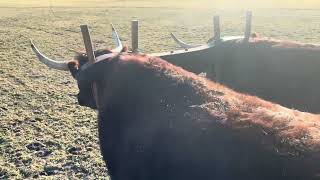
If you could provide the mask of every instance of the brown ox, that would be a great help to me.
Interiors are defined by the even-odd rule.
[[[81,66],[74,62],[69,63],[69,68],[78,82],[82,104],[95,108],[92,94],[91,83],[96,82],[99,118],[99,135],[102,153],[112,180],[176,180],[180,179],[189,180],[199,179],[204,180],[220,179],[227,180],[247,180],[252,179],[267,180],[318,179],[320,171],[320,116],[292,110],[254,97],[241,94],[182,69],[158,58],[140,55],[119,54],[85,67]],[[110,51],[97,51],[96,56],[105,53]],[[75,60],[87,58],[79,55]]]
[[[163,56],[162,58],[189,71],[197,73],[207,72],[207,77],[215,81],[241,92],[246,93],[260,97],[266,100],[278,103],[289,108],[297,109],[301,111],[316,113],[320,113],[320,46],[316,45],[282,41],[268,38],[261,38],[257,37],[251,39],[249,43],[243,43],[240,39],[236,40],[221,42],[211,48],[193,52],[194,56],[190,53],[185,53]]]

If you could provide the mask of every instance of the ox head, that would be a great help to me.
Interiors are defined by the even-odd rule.
[[[38,49],[31,40],[31,46],[32,50],[36,55],[39,60],[46,65],[51,68],[64,71],[70,71],[71,75],[76,79],[78,84],[79,92],[77,96],[79,104],[82,106],[86,106],[95,109],[97,108],[93,92],[92,82],[89,77],[87,78],[82,75],[93,65],[89,61],[88,57],[86,53],[77,52],[72,60],[56,60],[49,58],[42,53]],[[104,60],[109,59],[116,57],[119,53],[127,51],[127,47],[123,47],[118,35],[116,31],[112,25],[112,36],[117,46],[116,48],[111,50],[109,49],[104,49],[98,50],[94,52],[97,62]]]

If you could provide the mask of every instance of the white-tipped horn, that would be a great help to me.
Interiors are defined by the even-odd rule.
[[[173,39],[180,47],[185,48],[192,48],[202,46],[200,45],[191,45],[186,43],[179,39],[172,33],[171,32],[171,36]]]
[[[68,65],[68,61],[57,61],[49,58],[42,54],[37,48],[34,44],[32,40],[30,39],[31,46],[32,50],[36,55],[39,60],[46,65],[51,68],[64,71],[69,71]]]
[[[112,37],[117,47],[114,49],[112,50],[115,52],[121,52],[121,51],[123,48],[123,46],[120,39],[118,34],[112,23],[111,22],[112,30]]]

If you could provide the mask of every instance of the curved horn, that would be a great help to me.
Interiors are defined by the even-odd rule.
[[[201,45],[191,45],[184,42],[179,39],[172,33],[171,32],[171,36],[175,42],[179,45],[181,46],[179,47],[186,48],[191,48],[198,47]]]
[[[49,58],[42,54],[33,43],[34,42],[30,39],[31,46],[32,50],[36,55],[40,61],[49,67],[55,69],[65,71],[69,71],[68,65],[68,61],[57,61]]]
[[[111,22],[112,30],[112,37],[117,47],[114,49],[112,50],[115,52],[121,52],[121,51],[123,48],[121,41],[117,32],[112,23]]]

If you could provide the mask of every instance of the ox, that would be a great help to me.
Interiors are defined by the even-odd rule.
[[[179,44],[184,48],[188,48],[188,52],[183,51],[178,51],[174,53],[166,53],[154,54],[166,60],[187,70],[196,73],[206,72],[208,78],[232,88],[237,91],[261,97],[266,100],[278,103],[289,108],[293,108],[302,111],[314,113],[320,113],[320,98],[319,94],[320,90],[320,45],[297,43],[299,42],[283,41],[264,37],[260,37],[254,34],[248,42],[243,42],[243,37],[224,37],[218,42],[210,42],[202,46],[186,45],[174,36],[175,40]]]
[[[32,45],[33,50],[41,61],[53,68],[60,69],[69,69],[77,81],[79,89],[78,100],[81,105],[87,106],[98,110],[99,137],[102,154],[107,166],[112,180],[193,180],[197,179],[206,180],[256,180],[266,180],[319,179],[320,171],[320,116],[293,110],[260,99],[256,97],[240,94],[221,85],[196,75],[159,58],[145,55],[135,55],[128,53],[114,53],[108,50],[101,50],[94,52],[99,61],[93,64],[87,64],[87,56],[83,54],[76,56],[74,61],[64,62],[58,62],[47,58],[38,51],[36,47]],[[96,89],[91,88],[94,82]]]

